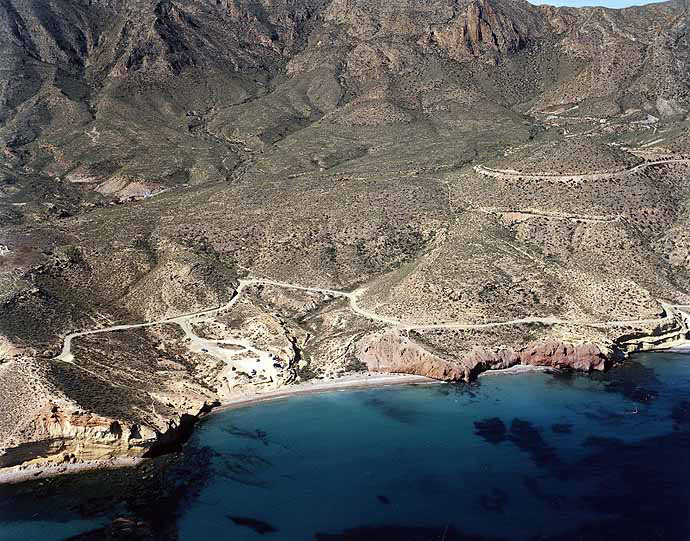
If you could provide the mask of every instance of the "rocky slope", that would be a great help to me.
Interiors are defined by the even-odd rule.
[[[680,316],[666,317],[664,304],[690,304],[688,113],[690,109],[688,11],[682,1],[621,10],[539,7],[520,0],[294,0],[2,0],[0,8],[0,388],[8,398],[0,403],[0,459],[4,465],[39,459],[75,460],[143,454],[184,429],[206,405],[236,394],[372,370],[423,374],[441,379],[468,380],[483,370],[527,363],[598,371],[626,352],[682,341],[688,326]],[[190,326],[196,338],[176,322],[76,338],[70,360],[58,357],[67,332],[170,318],[223,306],[248,276],[321,289],[308,291],[266,285],[245,290],[236,304]],[[357,291],[355,312],[346,293]]]

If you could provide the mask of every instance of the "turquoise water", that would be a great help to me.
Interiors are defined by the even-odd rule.
[[[310,540],[370,540],[599,539],[690,540],[690,356],[669,354],[643,355],[603,376],[554,376],[538,372],[482,377],[478,385],[432,385],[327,393],[293,398],[220,413],[200,425],[175,468],[160,475],[165,478],[147,498],[161,497],[158,514],[167,516],[166,531],[157,530],[155,501],[151,509],[122,502],[116,513],[105,505],[102,513],[85,513],[83,507],[75,520],[108,521],[114,516],[134,516],[148,524],[154,536],[192,541],[210,539],[296,541]],[[46,532],[43,516],[17,519],[0,498],[0,539],[57,539],[87,531],[80,539],[99,539],[93,525],[62,519],[62,531]],[[44,491],[47,501],[56,496]],[[166,497],[177,505],[163,504]]]

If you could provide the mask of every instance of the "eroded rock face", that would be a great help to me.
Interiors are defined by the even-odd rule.
[[[526,13],[519,18],[504,13],[491,3],[485,0],[476,0],[471,2],[447,24],[434,29],[431,36],[432,40],[446,50],[452,58],[459,59],[470,56],[485,56],[488,52],[489,58],[495,58],[495,53],[508,54],[513,53],[522,48],[535,35],[535,29],[539,26],[531,26],[524,23]],[[527,21],[533,15],[529,13],[526,18]]]
[[[369,370],[378,372],[415,374],[446,381],[454,381],[467,380],[469,376],[463,366],[441,358],[428,351],[395,331],[388,331],[381,334],[376,334],[365,337],[359,343],[359,359],[366,364]]]
[[[588,343],[574,345],[554,339],[533,343],[519,350],[508,348],[494,349],[475,347],[459,361],[446,360],[431,352],[396,331],[388,331],[364,337],[360,343],[360,359],[365,362],[369,370],[380,372],[415,374],[446,381],[471,381],[484,371],[506,369],[519,364],[585,371],[602,371],[610,366],[611,353],[599,345]]]
[[[525,347],[517,350],[510,348],[494,350],[480,347],[476,347],[459,362],[467,367],[472,378],[487,370],[505,369],[519,364],[524,365],[541,366],[590,372],[595,371],[602,371],[610,366],[611,352],[596,344],[588,343],[574,345],[554,339],[550,339],[539,342],[531,343]]]
[[[83,411],[67,409],[55,403],[48,403],[38,411],[36,416],[25,429],[29,437],[21,438],[0,452],[0,467],[8,467],[38,458],[59,462],[59,456],[66,455],[82,460],[94,460],[112,456],[141,456],[157,437],[152,429],[134,424],[128,424]]]
[[[58,392],[46,382],[38,378],[42,365],[23,359],[16,359],[0,364],[0,397],[0,469],[25,464],[54,464],[108,460],[112,458],[139,458],[154,449],[173,446],[189,437],[189,428],[198,417],[208,412],[211,406],[201,398],[168,394],[159,398],[171,407],[162,415],[142,419],[94,412]],[[157,402],[160,414],[162,402]]]
[[[471,380],[475,378],[481,373],[488,370],[497,370],[506,369],[519,364],[520,360],[518,355],[511,349],[506,349],[494,350],[482,347],[475,347],[460,361],[466,368],[469,376],[467,380]]]
[[[39,411],[37,416],[30,424],[34,432],[28,440],[0,450],[0,468],[10,467],[21,464],[38,463],[49,463],[94,461],[125,457],[155,457],[178,449],[189,437],[200,416],[208,413],[218,402],[211,404],[205,403],[196,414],[183,414],[176,418],[170,419],[164,431],[160,431],[134,423],[126,423],[79,410],[66,410],[54,403],[50,403]]]
[[[603,371],[610,366],[610,353],[600,346],[590,343],[574,345],[555,340],[546,340],[546,341],[530,345],[519,352],[521,364],[536,366],[548,366],[558,368],[566,368],[584,371]]]

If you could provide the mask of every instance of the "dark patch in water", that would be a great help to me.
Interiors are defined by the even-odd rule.
[[[675,404],[673,407],[671,415],[672,420],[678,425],[685,425],[690,424],[690,402],[686,401],[682,401]]]
[[[149,525],[130,517],[118,517],[105,527],[66,538],[64,541],[90,541],[94,540],[105,541],[152,541],[158,538],[151,529]]]
[[[530,494],[540,501],[544,503],[552,509],[556,510],[560,510],[565,502],[565,498],[560,495],[548,493],[542,489],[537,479],[527,476],[523,477],[523,482]]]
[[[265,431],[257,429],[255,430],[246,430],[236,426],[228,425],[228,426],[221,428],[221,430],[231,435],[242,438],[258,441],[262,443],[267,446],[269,445],[268,435]]]
[[[590,374],[592,379],[606,382],[615,381],[626,381],[644,386],[658,386],[660,382],[656,375],[654,369],[639,362],[633,359],[630,359],[625,362],[618,364],[607,372],[597,372]]]
[[[510,432],[508,439],[520,449],[529,454],[536,464],[543,467],[548,466],[554,466],[559,465],[560,461],[554,448],[546,444],[541,435],[540,431],[531,422],[515,418],[511,423]]]
[[[474,381],[470,383],[449,383],[442,385],[435,386],[435,392],[444,397],[452,396],[469,397],[471,398],[470,403],[476,402],[480,395],[478,392],[480,388],[480,381]]]
[[[169,455],[152,460],[137,468],[117,470],[85,472],[79,474],[36,481],[15,485],[0,486],[0,516],[18,520],[44,520],[62,522],[78,519],[104,519],[110,522],[105,526],[69,537],[72,541],[113,540],[132,540],[177,539],[177,521],[200,492],[212,474],[211,465],[213,451],[207,448],[196,448],[187,447],[183,455]]]
[[[631,401],[642,404],[649,404],[658,396],[658,392],[631,384],[615,382],[607,385],[605,389],[608,392],[620,393]]]
[[[380,526],[362,526],[350,528],[340,533],[316,533],[314,538],[318,541],[498,541],[502,538],[488,537],[476,534],[469,534],[462,532],[451,525],[445,525],[433,527],[414,526],[382,525]]]
[[[608,517],[577,526],[562,534],[537,538],[544,541],[563,541],[576,539],[580,541],[653,541],[690,540],[690,515],[687,510],[690,499],[690,431],[674,431],[667,435],[646,438],[638,442],[628,443],[612,438],[591,438],[586,441],[588,445],[597,448],[594,452],[575,463],[562,468],[563,481],[591,481],[593,486],[581,503],[585,508],[598,514],[605,513]]]
[[[217,453],[216,456],[220,465],[220,469],[217,473],[221,476],[244,485],[262,488],[268,488],[271,484],[258,478],[260,473],[272,466],[271,462],[257,455],[252,454],[234,453],[223,454]]]
[[[384,416],[404,424],[414,424],[417,415],[414,410],[402,408],[384,399],[374,397],[366,399],[365,404],[369,407],[376,409]]]
[[[605,383],[605,391],[607,392],[620,394],[630,400],[642,404],[650,404],[658,395],[658,390],[661,385],[653,369],[633,361],[628,361],[617,366],[607,373],[601,374],[592,374],[592,379]]]
[[[506,440],[507,434],[507,429],[504,423],[500,418],[496,417],[474,422],[475,430],[475,434],[479,436],[489,443],[496,444],[500,443]]]
[[[277,531],[275,527],[268,523],[263,521],[247,517],[233,516],[228,515],[227,518],[237,525],[247,527],[260,534],[263,535],[267,533],[271,533]]]
[[[551,373],[551,379],[547,380],[547,384],[559,384],[567,386],[572,386],[580,375],[574,371],[570,370],[556,370]]]
[[[551,429],[554,433],[561,434],[571,434],[572,432],[573,425],[568,423],[558,423],[553,425],[552,424]]]
[[[611,447],[624,444],[620,439],[607,437],[597,436],[590,436],[583,442],[583,446],[590,447]]]
[[[382,495],[377,495],[377,497],[378,501],[384,504],[388,505],[392,502],[386,496]]]
[[[608,410],[600,409],[595,412],[584,412],[583,415],[589,419],[603,425],[619,425],[628,418],[629,413],[621,412],[613,412]]]
[[[489,494],[481,494],[479,503],[485,511],[492,512],[503,513],[505,506],[509,500],[509,494],[498,488],[493,488]]]

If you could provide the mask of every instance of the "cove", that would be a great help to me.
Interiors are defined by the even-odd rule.
[[[690,354],[641,354],[605,374],[590,375],[530,373],[485,376],[475,385],[427,385],[306,395],[222,412],[210,416],[198,428],[182,454],[173,461],[150,470],[77,476],[72,480],[55,480],[41,487],[3,487],[0,493],[0,539],[174,538],[193,541],[207,539],[304,541],[309,540],[608,540],[682,540],[690,537]],[[101,487],[123,483],[138,496]]]

